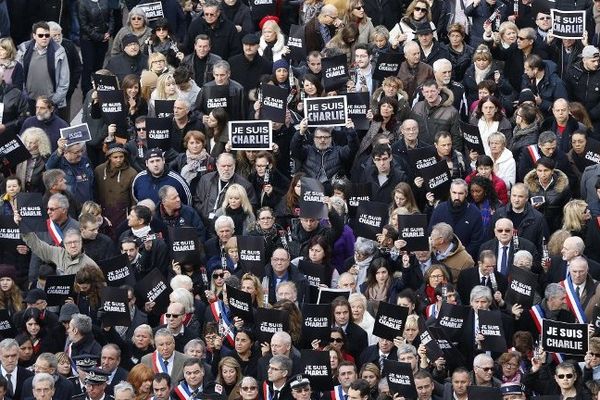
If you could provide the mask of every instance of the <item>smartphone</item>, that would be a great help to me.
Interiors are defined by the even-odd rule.
[[[533,205],[544,204],[545,202],[545,197],[543,196],[532,196],[530,200],[532,204]]]

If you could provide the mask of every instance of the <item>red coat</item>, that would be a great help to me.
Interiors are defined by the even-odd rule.
[[[504,180],[498,177],[492,173],[492,183],[495,191],[496,191],[498,199],[502,205],[506,205],[508,202],[508,191]],[[466,177],[465,181],[469,184],[474,176],[476,176],[477,172],[478,171],[474,171]]]

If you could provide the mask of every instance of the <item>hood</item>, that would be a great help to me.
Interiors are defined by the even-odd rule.
[[[455,247],[453,251],[448,255],[448,257],[452,256],[466,249],[456,234],[453,234],[454,237],[452,241]]]
[[[569,187],[569,182],[568,178],[565,173],[555,168],[553,175],[554,180],[548,190],[554,190],[558,192],[562,192]],[[537,192],[543,190],[538,181],[535,169],[527,173],[523,181],[528,188],[530,192]]]
[[[442,87],[441,90],[440,95],[442,99],[442,100],[438,107],[441,106],[452,106],[454,101],[454,97],[453,92],[449,89],[445,87]]]

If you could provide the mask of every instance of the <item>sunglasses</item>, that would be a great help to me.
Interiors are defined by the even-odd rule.
[[[356,10],[360,10],[364,8],[362,5],[360,6],[355,6],[354,9]]]
[[[258,389],[258,387],[256,386],[242,386],[241,389],[243,391],[253,391]]]
[[[527,37],[521,37],[519,36],[518,35],[517,40],[529,40],[529,38]]]
[[[330,338],[330,342],[332,343],[336,342],[334,343],[342,343],[345,341],[341,338]]]
[[[204,13],[203,15],[207,17],[212,17],[216,16],[216,13]]]
[[[146,127],[136,127],[136,130],[139,131],[145,131],[146,129]]]
[[[168,318],[177,318],[182,316],[184,314],[172,314],[169,313],[165,314],[165,317]]]
[[[557,374],[556,376],[560,379],[571,379],[575,376],[571,373],[567,373],[569,374]]]
[[[213,273],[212,277],[215,279],[220,278],[222,278],[226,275],[223,273]]]
[[[130,19],[132,20],[136,20],[140,21],[138,20],[143,20],[143,18],[138,16],[135,16]]]
[[[489,372],[493,370],[493,367],[477,367],[486,372]]]
[[[426,12],[429,10],[426,8],[416,7],[415,6],[414,11],[421,12]]]
[[[158,31],[168,31],[168,28],[164,27],[156,27],[155,30]]]
[[[552,18],[549,16],[545,16],[543,17],[539,17],[538,20],[549,20]]]
[[[590,355],[597,358],[600,358],[600,353],[589,352]]]
[[[35,35],[39,38],[49,38],[51,37],[50,33],[46,33],[44,34],[37,34]]]

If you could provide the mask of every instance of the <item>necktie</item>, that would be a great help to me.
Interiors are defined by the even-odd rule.
[[[6,376],[6,378],[8,382],[7,386],[8,390],[8,394],[12,397],[14,394],[14,390],[11,378],[12,373],[7,373]]]
[[[484,276],[482,276],[481,281],[481,285],[486,286],[486,277]]]
[[[576,289],[576,293],[579,300],[581,298],[580,287],[581,286],[577,286]]]
[[[384,361],[387,357],[386,356],[382,354],[381,356],[380,354],[379,360],[380,370],[383,371],[383,367]]]
[[[503,275],[507,275],[508,271],[508,246],[503,246],[502,253],[501,271],[500,271]]]
[[[279,390],[274,390],[274,392],[272,400],[278,400],[279,398],[279,392],[280,394]]]
[[[164,361],[165,368],[168,372],[168,369],[169,361],[165,360]]]

